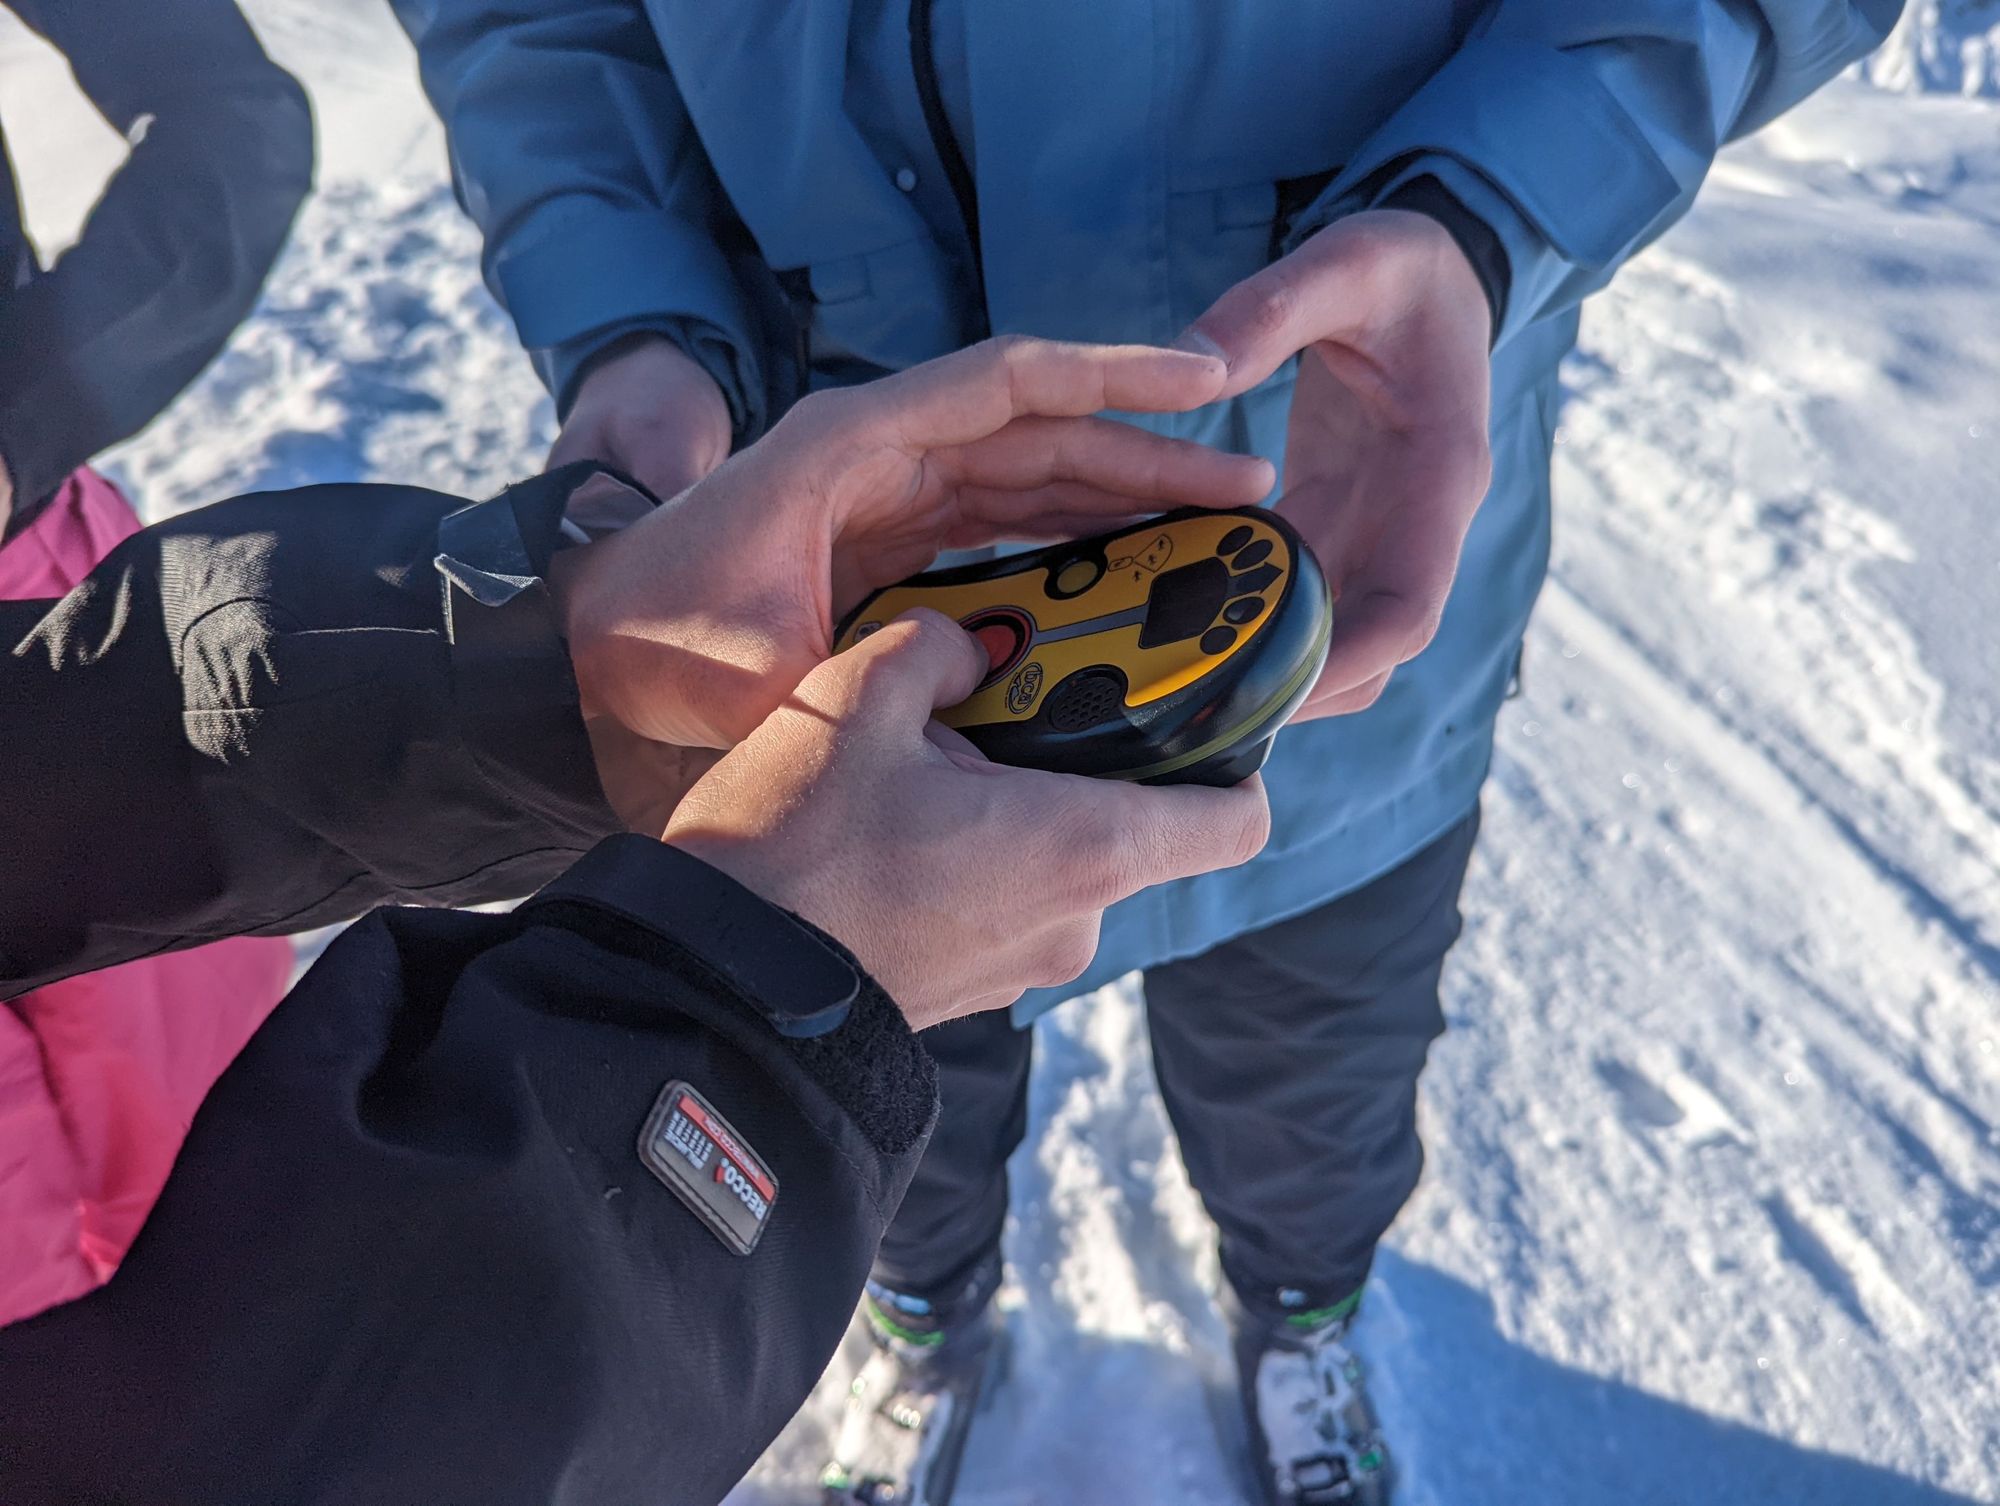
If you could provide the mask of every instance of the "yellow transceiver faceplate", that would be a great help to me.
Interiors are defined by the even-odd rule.
[[[939,716],[999,762],[1154,782],[1234,783],[1260,766],[1271,738],[1304,697],[1325,658],[1332,619],[1327,586],[1308,550],[1288,524],[1272,512],[1186,509],[1116,532],[988,562],[920,574],[872,595],[842,622],[834,645],[839,652],[911,608],[928,607],[956,620],[984,645],[993,669],[972,696]]]

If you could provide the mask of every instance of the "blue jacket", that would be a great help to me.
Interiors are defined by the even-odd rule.
[[[1221,293],[1306,235],[1428,173],[1495,229],[1512,281],[1495,351],[1494,486],[1467,539],[1458,583],[1436,639],[1365,713],[1288,730],[1271,758],[1274,840],[1250,866],[1149,891],[1110,912],[1096,964],[1076,986],[1024,999],[1024,1017],[1064,996],[1317,906],[1389,870],[1462,817],[1475,801],[1549,548],[1549,466],[1560,359],[1574,342],[1577,303],[1687,209],[1721,143],[1774,117],[1884,38],[1903,6],[1891,0],[1013,0],[396,0],[449,136],[459,196],[485,233],[485,272],[561,404],[588,356],[635,328],[666,331],[716,375],[748,440],[802,391],[902,368],[993,332],[1168,343]],[[1291,371],[1239,400],[1157,426],[1281,460]]]

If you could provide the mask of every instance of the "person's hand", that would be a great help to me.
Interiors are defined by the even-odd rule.
[[[11,473],[4,456],[0,456],[0,534],[4,534],[5,529],[10,518],[13,498],[13,487],[11,479]]]
[[[1490,308],[1480,280],[1450,234],[1426,215],[1378,210],[1339,221],[1219,299],[1182,340],[1189,349],[1218,349],[1231,364],[1225,395],[1237,395],[1264,380],[1295,353],[1301,358],[1289,424],[1283,496],[1278,506],[1310,543],[1337,597],[1332,649],[1324,671],[1295,720],[1362,710],[1379,696],[1394,669],[1427,647],[1439,626],[1467,530],[1489,484]]]
[[[992,341],[862,387],[807,397],[760,442],[632,527],[556,557],[550,576],[587,716],[608,716],[646,739],[683,746],[729,747],[747,736],[831,650],[835,623],[863,595],[927,566],[941,550],[1009,539],[1069,538],[1178,503],[1245,505],[1263,498],[1273,482],[1269,465],[1093,416],[1102,408],[1175,412],[1208,403],[1221,392],[1226,370],[1218,358],[1149,348],[1076,346],[1015,339]]]
[[[664,335],[640,334],[628,338],[600,357],[582,380],[548,463],[551,469],[578,460],[595,460],[630,475],[658,497],[671,498],[714,471],[729,455],[733,429],[726,399],[712,378]]]
[[[1261,849],[1269,830],[1268,805],[1256,779],[1233,789],[1157,788],[997,766],[930,719],[934,710],[964,699],[988,670],[986,655],[966,633],[937,613],[918,611],[900,619],[806,676],[790,699],[695,786],[679,805],[664,837],[846,944],[917,1028],[1010,1003],[1029,987],[1068,983],[1090,965],[1104,908],[1146,886],[1244,862]]]
[[[718,750],[682,747],[645,740],[608,717],[600,716],[585,720],[593,761],[606,802],[625,829],[656,838],[663,832],[683,795],[722,757]]]

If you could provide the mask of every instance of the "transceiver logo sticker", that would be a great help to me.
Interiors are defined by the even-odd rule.
[[[684,1082],[671,1082],[662,1090],[639,1136],[638,1151],[643,1164],[671,1191],[731,1250],[745,1256],[755,1248],[774,1207],[779,1189],[767,1165],[704,1098]]]

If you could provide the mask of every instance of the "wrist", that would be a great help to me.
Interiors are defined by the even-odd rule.
[[[904,1157],[919,1146],[935,1113],[935,1068],[893,1001],[840,942],[804,918],[775,914],[761,895],[737,904],[726,880],[657,842],[625,836],[600,845],[516,913],[523,917],[563,925],[623,954],[659,964],[677,981],[695,974],[717,994],[706,1016],[750,1052],[784,1051],[880,1153]],[[663,1003],[702,1004],[681,982],[670,982]],[[892,1207],[912,1167],[905,1164],[880,1195]]]
[[[1451,240],[1482,289],[1490,313],[1488,348],[1495,342],[1504,323],[1511,286],[1511,268],[1503,240],[1494,229],[1470,209],[1438,178],[1427,174],[1397,186],[1377,204],[1378,209],[1416,213],[1435,223]]]
[[[752,829],[718,829],[718,811],[697,812],[691,820],[677,811],[668,823],[663,838],[667,844],[717,870],[774,907],[796,917],[842,944],[872,974],[880,960],[839,905],[839,883],[829,883],[824,865],[814,865],[796,841],[785,843],[780,852],[768,835]]]
[[[727,399],[712,375],[669,336],[647,329],[622,336],[591,357],[580,370],[564,426],[595,414],[635,407],[644,409],[647,422],[657,424],[664,418],[679,430],[679,439],[697,473],[706,474],[729,457],[734,428]]]
[[[812,1039],[840,1028],[869,980],[846,948],[725,870],[679,845],[630,838],[602,843],[529,904],[530,908],[557,899],[586,897],[674,943],[767,1019],[780,1034],[796,1039]]]
[[[666,844],[716,870],[775,907],[808,920],[823,929],[823,918],[807,913],[812,907],[800,892],[806,887],[793,881],[800,876],[794,867],[762,861],[762,844],[749,835],[733,836],[716,832],[710,823],[699,830],[690,830],[670,820],[662,838]]]
[[[558,551],[550,560],[545,577],[555,629],[568,651],[579,696],[580,713],[587,721],[601,714],[602,709],[593,690],[594,632],[581,605],[589,594],[585,582],[595,545],[581,545]]]

